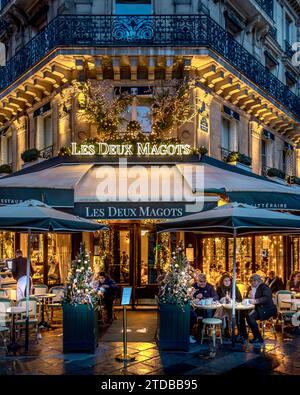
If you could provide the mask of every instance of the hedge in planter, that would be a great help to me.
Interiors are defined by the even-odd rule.
[[[97,320],[98,312],[97,307],[100,302],[100,297],[93,289],[92,285],[93,275],[91,268],[89,256],[86,251],[83,243],[80,248],[80,254],[72,264],[71,270],[67,282],[67,290],[63,305],[63,349],[64,353],[71,352],[89,352],[93,353],[98,342],[98,329]]]
[[[40,156],[40,151],[38,149],[34,148],[27,150],[22,153],[21,156],[22,159],[25,163],[30,162],[37,160]]]
[[[192,286],[193,282],[193,272],[180,246],[173,255],[170,266],[164,277],[160,282],[159,299],[159,315],[158,342],[160,350],[188,350],[189,345],[190,325],[190,301],[192,297],[193,290]]]
[[[270,177],[277,177],[283,179],[285,179],[285,173],[279,169],[275,168],[269,168],[267,171],[267,175]]]
[[[12,169],[10,165],[6,164],[2,164],[4,165],[0,165],[0,174],[4,174],[4,173],[8,174],[12,173]]]
[[[229,153],[226,159],[226,162],[239,162],[248,166],[251,166],[252,162],[252,158],[246,155],[236,151],[233,151]]]

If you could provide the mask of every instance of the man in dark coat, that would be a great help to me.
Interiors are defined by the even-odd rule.
[[[249,342],[255,344],[259,344],[263,343],[263,339],[260,333],[258,325],[256,320],[266,320],[276,315],[277,313],[277,309],[273,301],[272,296],[272,292],[270,288],[265,284],[263,282],[260,276],[254,273],[250,278],[251,287],[255,289],[255,294],[254,299],[250,299],[250,303],[255,305],[255,309],[250,312],[247,318],[248,324],[253,334],[254,338]]]
[[[17,280],[17,301],[18,301],[26,296],[26,277],[27,263],[27,259],[23,257],[22,251],[17,249],[16,253],[16,257],[17,258],[13,259],[12,266],[12,274],[14,279]],[[30,265],[30,275],[31,277],[32,276],[34,272],[31,263]],[[30,290],[32,286],[32,278],[30,277]]]
[[[103,301],[106,309],[107,315],[107,320],[110,324],[113,320],[113,304],[116,297],[118,287],[116,283],[108,274],[104,272],[100,272],[99,277],[99,286],[98,290],[100,290],[102,294],[103,298]]]
[[[273,293],[275,293],[280,290],[283,290],[284,288],[283,282],[281,278],[277,276],[276,275],[274,271],[270,271],[268,276],[265,281],[265,284],[268,285],[272,292]]]

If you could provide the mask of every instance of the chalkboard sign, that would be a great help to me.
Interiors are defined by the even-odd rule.
[[[132,287],[124,287],[122,293],[121,305],[129,305],[130,303],[131,295],[132,291]]]

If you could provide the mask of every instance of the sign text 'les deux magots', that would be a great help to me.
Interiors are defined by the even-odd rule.
[[[192,151],[190,145],[186,144],[159,144],[141,143],[137,142],[135,147],[133,144],[111,144],[100,142],[95,143],[91,144],[78,144],[74,142],[71,143],[72,155],[77,156],[82,156],[80,155],[89,156],[97,155],[104,156],[108,155],[129,156],[134,155],[135,151],[138,156],[153,156],[160,155],[158,156],[169,155],[190,155]]]

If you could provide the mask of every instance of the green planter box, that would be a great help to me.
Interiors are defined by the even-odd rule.
[[[63,353],[78,352],[83,352],[94,353],[98,342],[98,335],[97,312],[89,305],[73,305],[65,303],[63,306]]]
[[[159,348],[162,350],[183,350],[188,351],[189,347],[190,323],[190,305],[189,303],[184,306],[184,311],[178,306],[174,304],[159,304],[159,310],[158,331],[157,335]]]

